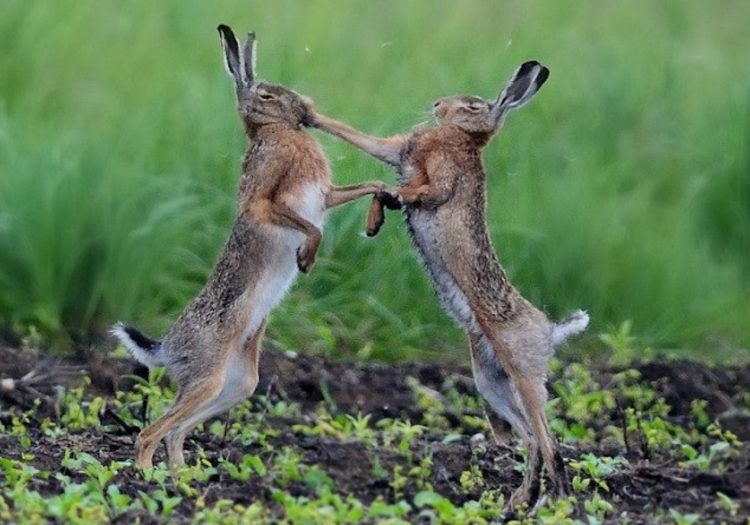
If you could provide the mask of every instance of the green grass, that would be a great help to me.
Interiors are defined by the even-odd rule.
[[[230,228],[241,154],[247,145],[235,112],[231,83],[223,71],[215,26],[220,22],[259,33],[259,74],[314,98],[320,110],[375,134],[397,133],[424,121],[433,98],[463,92],[492,97],[519,62],[534,57],[551,67],[551,79],[531,105],[510,118],[503,133],[486,149],[491,228],[500,256],[521,291],[556,318],[579,306],[592,312],[594,334],[631,319],[634,332],[649,345],[688,352],[750,345],[750,154],[750,66],[744,27],[750,8],[739,0],[715,5],[679,2],[437,2],[429,3],[269,2],[82,2],[68,3],[5,1],[0,26],[0,321],[19,335],[36,331],[58,348],[87,341],[116,319],[131,321],[156,334],[167,327],[205,279]],[[383,233],[373,241],[362,237],[365,202],[331,213],[319,262],[311,276],[303,277],[273,316],[268,335],[285,346],[390,359],[429,355],[433,358],[462,359],[464,339],[441,311],[396,215],[391,215]],[[390,170],[341,143],[320,135],[339,182],[394,177]]]

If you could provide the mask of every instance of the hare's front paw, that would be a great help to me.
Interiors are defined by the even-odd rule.
[[[297,264],[300,271],[304,273],[308,273],[314,264],[318,248],[321,240],[320,236],[310,235],[307,239],[297,250]]]
[[[366,236],[371,237],[376,236],[384,222],[385,218],[383,208],[384,205],[381,199],[376,195],[372,200],[371,205],[368,211],[366,222]]]
[[[398,210],[402,208],[403,204],[403,199],[400,194],[398,188],[387,186],[377,194],[378,201],[379,199],[385,207],[391,210]]]

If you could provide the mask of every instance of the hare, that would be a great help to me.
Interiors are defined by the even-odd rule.
[[[173,468],[184,464],[183,445],[187,433],[204,420],[223,412],[250,396],[257,386],[260,345],[268,314],[280,301],[298,273],[310,271],[318,249],[325,210],[365,195],[378,195],[386,201],[388,189],[383,182],[372,182],[340,187],[333,186],[327,161],[318,143],[301,129],[312,115],[312,102],[282,86],[257,81],[255,71],[255,36],[251,32],[242,50],[229,26],[219,25],[218,29],[223,47],[225,65],[235,84],[239,113],[251,144],[244,156],[238,193],[239,207],[230,235],[204,288],[183,312],[161,341],[152,340],[134,328],[116,324],[111,331],[137,360],[150,367],[163,366],[180,387],[174,403],[162,417],[141,432],[136,441],[136,465],[150,468],[157,444],[165,437],[169,465]]]
[[[494,102],[471,96],[457,96],[440,99],[432,105],[437,127],[417,129],[407,134],[386,138],[372,137],[317,113],[312,125],[343,139],[396,168],[400,185],[399,197],[404,207],[407,227],[445,310],[467,331],[470,347],[473,373],[478,391],[491,407],[487,418],[497,441],[512,427],[525,443],[528,451],[527,468],[523,483],[513,494],[510,505],[536,500],[539,494],[541,469],[545,465],[555,496],[564,496],[569,490],[562,460],[548,426],[545,411],[548,362],[556,346],[585,329],[590,319],[584,311],[578,311],[561,323],[550,322],[544,314],[522,297],[509,281],[494,251],[486,223],[485,169],[481,157],[481,151],[501,126],[507,112],[528,102],[548,78],[549,70],[533,60],[520,66]],[[375,197],[368,216],[368,235],[375,235],[383,221],[382,203]]]

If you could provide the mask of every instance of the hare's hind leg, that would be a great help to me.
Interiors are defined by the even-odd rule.
[[[508,347],[497,334],[491,333],[489,338],[498,360],[506,372],[518,401],[519,408],[524,415],[531,432],[531,440],[538,446],[550,479],[554,496],[563,497],[569,494],[569,483],[564,470],[564,465],[555,440],[549,429],[545,409],[547,399],[546,380],[546,369],[536,369],[532,366],[526,366],[522,371],[517,363],[527,363],[523,355],[518,355],[514,361],[514,352],[524,352],[528,355],[538,349],[532,348],[522,348],[516,349]],[[542,354],[547,352],[538,352]]]
[[[485,336],[470,335],[470,340],[472,369],[477,389],[490,406],[495,416],[487,416],[492,428],[493,434],[497,433],[499,437],[507,433],[508,425],[514,429],[526,443],[532,440],[532,430],[527,421],[522,409],[518,408],[508,376],[495,355],[489,340]]]
[[[527,449],[527,466],[522,485],[511,495],[510,508],[524,502],[534,503],[540,493],[542,463],[539,447],[536,442],[532,428],[523,409],[518,406],[509,377],[501,365],[489,340],[485,336],[470,335],[472,369],[479,392],[491,407],[490,411],[485,410],[493,435],[498,443],[508,435],[508,427],[513,428],[522,440]]]
[[[565,473],[564,464],[555,439],[550,432],[545,411],[547,396],[544,377],[525,376],[518,373],[515,378],[511,376],[523,405],[542,455],[546,469],[552,485],[552,492],[557,497],[564,497],[570,494],[569,482]]]
[[[259,379],[258,364],[260,353],[260,345],[265,329],[266,321],[265,318],[255,333],[248,340],[246,346],[241,347],[239,351],[235,350],[228,360],[221,387],[221,391],[210,401],[170,430],[166,438],[167,452],[170,469],[178,468],[184,464],[183,446],[187,434],[202,422],[227,410],[251,396],[257,386]]]
[[[507,444],[512,438],[511,431],[513,427],[507,419],[498,415],[498,412],[488,399],[491,395],[487,387],[484,387],[485,392],[478,391],[484,401],[484,416],[490,426],[490,430],[495,441],[499,445]],[[479,358],[478,354],[481,337],[469,334],[469,346],[471,350],[468,355],[471,359],[471,369],[477,389],[479,391],[479,378],[484,375],[484,372],[478,368],[477,362]],[[498,390],[505,390],[503,387]],[[498,396],[503,396],[499,392]],[[507,375],[505,380],[507,381]]]
[[[136,440],[136,465],[141,468],[152,468],[152,458],[159,443],[170,430],[179,424],[217,396],[221,390],[222,385],[221,378],[224,370],[217,370],[217,372],[199,380],[181,385],[180,390],[173,404],[163,416],[142,431]]]

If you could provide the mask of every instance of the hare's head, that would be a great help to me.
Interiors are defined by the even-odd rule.
[[[307,124],[310,120],[314,110],[310,100],[297,93],[282,86],[258,81],[255,72],[255,60],[256,42],[254,33],[249,33],[244,46],[240,49],[238,42],[230,28],[222,24],[217,27],[223,48],[226,69],[235,82],[239,113],[247,130],[251,132],[261,126],[277,123],[287,123],[295,127]]]
[[[530,100],[548,78],[549,70],[534,60],[521,65],[508,82],[495,101],[490,102],[476,96],[455,96],[443,98],[436,101],[433,106],[433,113],[439,125],[455,125],[472,134],[492,134],[498,130],[506,113],[510,110],[520,107]]]

